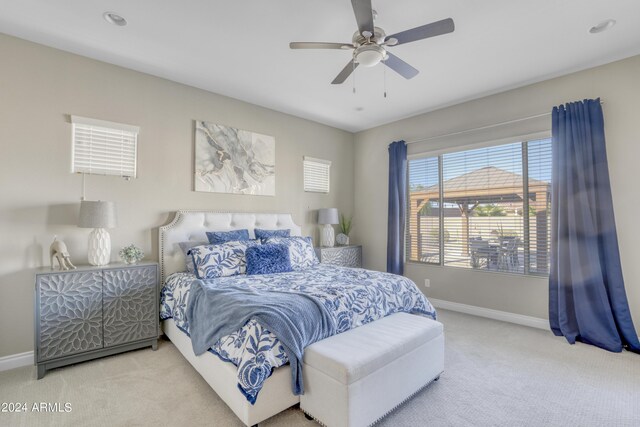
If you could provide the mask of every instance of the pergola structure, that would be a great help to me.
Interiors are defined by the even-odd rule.
[[[481,204],[497,203],[520,202],[524,199],[523,190],[523,177],[524,176],[491,166],[473,171],[445,181],[443,187],[443,205],[447,203],[458,205],[463,220],[462,227],[463,240],[462,245],[463,253],[469,254],[469,219],[473,214],[473,210]],[[535,238],[537,250],[536,255],[537,266],[547,265],[548,261],[548,218],[547,210],[551,191],[550,183],[530,178],[528,184],[529,206],[534,209],[536,226],[536,236],[530,236],[531,241]],[[440,200],[439,185],[436,184],[421,191],[410,192],[409,203],[409,219],[410,234],[418,237],[416,244],[410,244],[411,259],[420,259],[422,242],[418,227],[420,223],[420,211],[430,202]]]

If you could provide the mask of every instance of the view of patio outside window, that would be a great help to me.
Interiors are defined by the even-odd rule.
[[[407,232],[406,240],[408,261],[449,266],[525,274],[549,274],[551,163],[551,139],[508,144],[444,154],[439,156],[414,158],[409,160],[409,190]]]

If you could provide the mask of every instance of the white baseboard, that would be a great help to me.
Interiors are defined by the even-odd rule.
[[[463,313],[502,321],[540,329],[549,330],[549,321],[546,319],[539,318],[491,309],[437,299],[429,298],[429,300],[434,307]]]
[[[34,361],[34,355],[33,351],[0,357],[0,372],[24,366],[33,365]]]

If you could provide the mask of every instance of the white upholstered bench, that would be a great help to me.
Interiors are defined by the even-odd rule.
[[[432,381],[438,379],[444,368],[444,337],[442,324],[429,318],[403,313],[397,313],[368,324],[317,342],[305,349],[303,364],[304,394],[300,398],[300,407],[307,414],[328,427],[357,427],[371,425],[384,416]]]

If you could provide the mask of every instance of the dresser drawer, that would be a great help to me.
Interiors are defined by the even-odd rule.
[[[38,308],[36,337],[38,346],[37,359],[41,361],[67,356],[101,348],[103,347],[102,310],[102,277],[101,272],[84,272],[38,275],[37,280],[37,302]]]
[[[157,337],[158,333],[157,324],[157,307],[159,303],[156,298],[157,286],[157,271],[154,265],[134,268],[105,270],[103,274],[103,311],[104,333],[104,347],[150,338]]]

